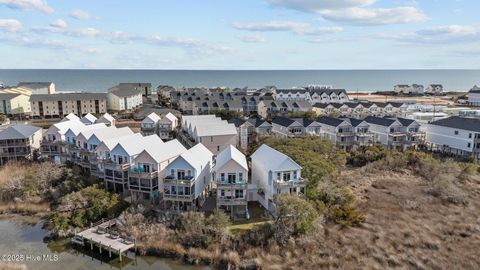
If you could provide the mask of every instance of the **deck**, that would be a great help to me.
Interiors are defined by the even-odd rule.
[[[135,240],[128,237],[121,237],[111,228],[116,225],[117,219],[105,221],[103,220],[95,224],[92,224],[91,227],[81,232],[77,233],[72,237],[71,242],[75,244],[78,244],[83,246],[87,245],[87,241],[90,245],[92,251],[94,248],[94,246],[98,246],[99,252],[102,255],[102,250],[109,253],[110,258],[113,253],[118,255],[121,262],[122,260],[122,254],[133,248],[137,249]]]

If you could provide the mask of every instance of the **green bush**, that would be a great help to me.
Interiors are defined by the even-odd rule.
[[[388,150],[382,145],[374,145],[372,146],[362,146],[356,149],[355,151],[351,152],[348,158],[348,163],[353,166],[360,167],[364,166],[369,163],[383,159],[389,154]]]

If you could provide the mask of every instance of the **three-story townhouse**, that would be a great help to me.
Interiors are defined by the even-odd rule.
[[[249,198],[256,198],[264,208],[271,212],[275,212],[275,196],[283,193],[298,194],[303,195],[305,192],[306,182],[301,176],[302,167],[299,165],[292,159],[286,155],[272,148],[267,145],[263,144],[251,156],[252,183],[256,188],[258,194],[249,194]]]
[[[229,212],[235,218],[248,218],[247,190],[248,180],[248,165],[245,155],[233,146],[231,145],[217,155],[213,169],[213,177],[215,181],[217,190],[216,194],[217,208],[222,208]]]
[[[211,172],[213,155],[210,150],[200,143],[183,153],[165,167],[165,175],[163,183],[163,197],[167,207],[171,207],[178,210],[194,210],[202,206],[208,191],[211,185],[211,180],[212,176]]]

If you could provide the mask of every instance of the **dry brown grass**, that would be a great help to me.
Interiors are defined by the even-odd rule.
[[[17,203],[2,203],[0,206],[0,214],[6,214],[13,213],[17,214],[34,215],[38,214],[47,213],[51,210],[49,204],[45,203],[29,203],[19,202]]]
[[[0,263],[0,270],[26,270],[28,269],[26,265],[22,264],[3,263],[2,263]]]

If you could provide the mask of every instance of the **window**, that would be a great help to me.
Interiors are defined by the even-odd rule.
[[[458,130],[455,130],[454,133],[456,135],[460,134],[459,133]]]
[[[471,147],[471,143],[468,143],[467,146],[469,149]]]
[[[217,146],[217,152],[221,151],[220,150],[220,146]]]
[[[243,173],[239,173],[239,181],[243,181]]]
[[[170,170],[170,175],[173,176],[175,175],[175,170],[173,169]]]
[[[469,133],[469,138],[472,138],[472,133]]]
[[[209,137],[211,138],[211,142],[213,142],[213,136]]]
[[[225,174],[223,173],[221,173],[220,176],[221,181],[224,181],[225,179]]]

